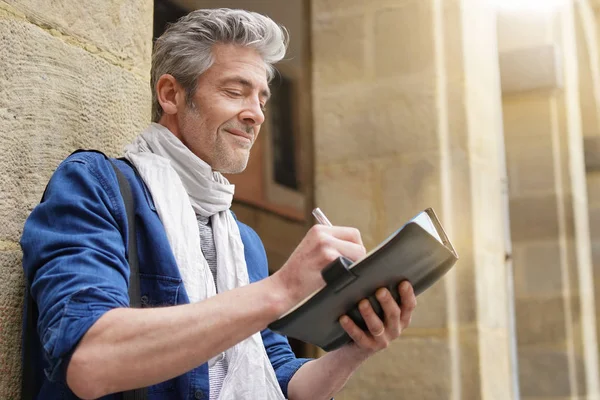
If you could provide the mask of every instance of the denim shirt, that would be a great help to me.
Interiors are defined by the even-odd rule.
[[[90,327],[106,312],[117,307],[129,307],[128,291],[129,269],[127,261],[127,217],[116,176],[109,162],[102,154],[94,152],[80,152],[72,155],[62,162],[51,178],[42,201],[32,212],[26,222],[21,240],[25,276],[39,312],[37,331],[40,340],[39,347],[33,351],[37,358],[32,360],[42,376],[38,399],[72,399],[77,398],[66,385],[66,367],[75,347]],[[115,161],[129,181],[135,199],[136,231],[140,270],[142,307],[170,306],[190,303],[164,229],[146,186],[127,164],[121,161]],[[149,387],[149,399],[209,399],[208,365],[205,363],[181,376]],[[261,332],[266,350],[282,390],[286,398],[288,383],[295,372],[308,360],[295,357],[285,337],[266,329]],[[257,234],[248,226],[237,221],[244,247],[250,283],[263,279],[269,274],[264,246]],[[119,394],[102,397],[108,399],[122,398]]]

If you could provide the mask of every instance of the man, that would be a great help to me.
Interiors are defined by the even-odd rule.
[[[382,322],[365,299],[359,307],[369,329],[363,332],[345,315],[339,321],[354,342],[315,360],[295,359],[285,338],[265,327],[324,284],[319,271],[340,255],[359,260],[366,253],[357,229],[314,225],[278,272],[268,277],[264,249],[256,233],[236,219],[229,210],[234,190],[221,174],[243,172],[264,119],[263,110],[269,99],[268,79],[272,74],[272,64],[282,59],[286,50],[286,32],[266,16],[239,10],[196,10],[170,27],[156,43],[152,66],[153,124],[127,147],[126,156],[137,169],[139,176],[122,161],[118,165],[131,183],[136,205],[136,228],[143,309],[128,308],[129,267],[126,260],[127,226],[125,210],[114,171],[101,153],[83,152],[72,155],[60,165],[50,181],[43,200],[26,222],[22,240],[24,270],[39,310],[38,331],[45,375],[38,398],[119,398],[116,393],[147,386],[150,399],[194,398],[219,399],[328,399],[339,391],[362,362],[397,338],[409,323],[416,301],[411,286],[406,281],[398,287],[402,300],[401,309],[385,288],[376,292],[386,316]]]

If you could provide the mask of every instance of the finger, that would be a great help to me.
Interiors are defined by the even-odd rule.
[[[340,324],[345,331],[355,343],[361,347],[365,348],[372,347],[374,340],[368,335],[347,316],[345,315],[339,319]]]
[[[377,340],[384,337],[385,331],[385,326],[383,322],[375,312],[372,307],[370,303],[367,299],[363,299],[359,304],[359,310],[363,318],[372,337]]]
[[[328,244],[343,256],[347,257],[351,260],[356,261],[360,260],[365,257],[366,253],[366,249],[363,245],[343,240],[333,237],[331,237]]]
[[[315,225],[313,228],[327,233],[336,238],[341,240],[355,243],[363,246],[362,238],[359,230],[353,227],[331,226],[319,225]]]
[[[417,302],[412,285],[407,281],[403,281],[398,288],[401,300],[401,311],[400,320],[402,329],[406,328],[410,324],[412,313],[416,306]]]
[[[381,305],[384,312],[386,329],[394,336],[398,336],[401,331],[400,320],[401,314],[401,310],[389,291],[385,288],[380,288],[376,293],[376,297]]]

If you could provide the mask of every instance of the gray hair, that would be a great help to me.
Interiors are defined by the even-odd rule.
[[[219,43],[251,47],[256,49],[266,64],[268,79],[271,80],[275,71],[273,65],[285,56],[289,37],[286,29],[264,15],[249,11],[221,8],[196,10],[181,18],[175,23],[169,26],[162,36],[156,40],[152,59],[151,81],[152,95],[152,120],[157,123],[163,112],[156,95],[156,85],[160,77],[165,74],[171,74],[186,91],[186,102],[192,106],[192,98],[196,90],[199,76],[213,64],[212,46]]]

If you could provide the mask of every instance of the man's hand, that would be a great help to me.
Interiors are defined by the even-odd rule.
[[[376,296],[384,311],[384,322],[379,318],[366,298],[359,303],[359,309],[368,327],[368,331],[363,331],[347,316],[340,317],[340,322],[354,342],[326,354],[322,357],[303,365],[292,378],[288,387],[288,394],[290,399],[329,399],[341,390],[349,378],[366,359],[381,350],[386,348],[410,323],[412,312],[416,305],[416,300],[412,286],[406,281],[400,284],[398,288],[401,299],[401,306],[399,307],[387,289],[378,289]]]
[[[413,311],[416,306],[416,298],[412,286],[408,281],[404,281],[398,287],[401,300],[401,306],[398,305],[389,291],[383,287],[376,292],[376,298],[380,303],[384,312],[384,321],[382,321],[373,309],[370,303],[367,299],[363,299],[359,304],[359,310],[368,328],[368,331],[364,331],[353,322],[346,314],[340,318],[340,323],[343,328],[353,340],[354,342],[348,345],[350,351],[358,350],[359,354],[366,358],[383,349],[387,348],[392,341],[399,337],[402,332],[410,323]]]
[[[281,300],[286,302],[286,311],[311,294],[325,285],[321,273],[322,269],[340,256],[344,256],[352,260],[360,260],[365,256],[366,251],[361,238],[360,232],[354,228],[333,226],[314,225],[308,232],[287,261],[278,272],[270,277],[284,290],[285,294]]]

